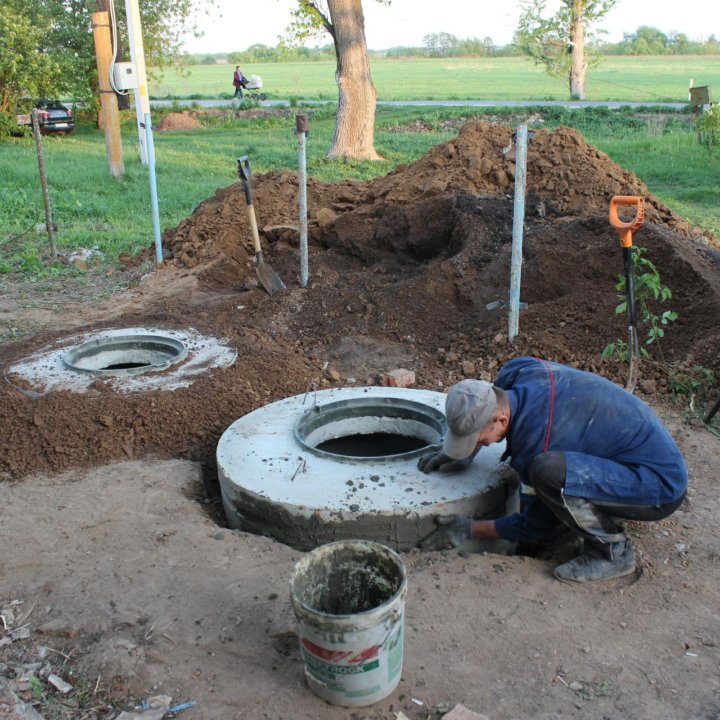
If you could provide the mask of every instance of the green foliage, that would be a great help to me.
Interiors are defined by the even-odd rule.
[[[268,63],[335,61],[335,52],[334,47],[332,43],[317,47],[295,46],[291,47],[287,44],[280,44],[275,47],[270,47],[260,44],[253,45],[243,51],[231,53],[228,58],[231,63],[239,64]]]
[[[690,398],[694,398],[702,389],[712,386],[715,380],[715,375],[713,371],[701,365],[695,365],[690,368],[672,373],[669,379],[669,384],[671,392],[675,395],[680,395]]]
[[[0,6],[0,111],[12,111],[17,100],[26,95],[34,98],[58,96],[89,102],[97,88],[96,65],[93,37],[91,31],[91,14],[100,8],[94,0],[4,0]],[[159,69],[171,62],[180,63],[185,35],[198,32],[199,11],[214,4],[214,0],[144,0],[140,4],[144,51],[149,65]],[[118,35],[124,57],[129,57],[124,3],[115,3]]]
[[[713,157],[717,146],[720,135],[720,104],[713,104],[708,110],[700,114],[696,120],[696,124],[700,144],[706,149],[709,157]]]
[[[52,45],[52,16],[46,5],[38,0],[4,0],[0,5],[0,112],[14,113],[18,102],[25,95],[39,96],[52,87],[54,76],[59,72],[58,55],[57,51]]]
[[[430,56],[439,57],[445,57],[459,46],[459,41],[457,37],[447,32],[437,32],[423,36],[423,43]]]
[[[45,700],[43,684],[39,679],[33,676],[28,677],[28,681],[34,700],[41,702]]]
[[[25,129],[19,126],[17,122],[16,115],[13,113],[0,112],[0,140],[13,136],[19,136],[25,134]]]
[[[667,55],[720,55],[720,41],[712,34],[706,39],[691,40],[683,33],[670,32],[666,35],[656,28],[641,26],[634,32],[623,33],[623,40],[617,43],[592,42],[588,45],[601,51],[605,55],[657,56]],[[286,39],[283,43],[273,46],[256,43],[243,50],[228,52],[190,54],[187,59],[191,65],[211,65],[231,63],[276,63],[305,61],[309,62],[335,60],[333,43],[310,47],[305,45],[289,47]],[[446,49],[444,57],[488,57],[492,56],[515,57],[522,55],[520,49],[514,42],[504,46],[497,46],[489,35],[481,39],[476,37],[458,38],[455,46]],[[396,46],[382,49],[368,49],[370,58],[394,58],[431,57],[432,53],[427,46]]]
[[[654,308],[672,298],[671,289],[663,284],[656,266],[645,255],[647,248],[635,247],[633,254],[633,281],[636,307],[641,312],[637,324],[645,328],[646,334],[644,341],[645,345],[659,344],[665,333],[665,328],[679,317],[675,311],[667,310],[657,313]],[[615,356],[622,361],[628,360],[629,350],[627,343],[617,340],[605,347],[601,354],[602,358],[609,359]],[[626,278],[620,275],[615,287],[620,293],[621,302],[616,306],[615,314],[627,313]],[[640,347],[641,356],[648,357],[649,353],[645,347]]]
[[[720,42],[714,35],[710,35],[707,40],[691,40],[683,33],[670,32],[666,35],[656,28],[649,26],[639,26],[635,33],[627,32],[623,34],[623,40],[619,43],[603,45],[603,53],[607,55],[652,55],[656,56],[667,55],[713,55],[720,52]]]
[[[568,77],[571,71],[572,59],[571,51],[577,26],[582,26],[585,45],[583,49],[585,61],[589,67],[596,65],[600,58],[600,52],[597,45],[592,43],[601,31],[593,31],[593,24],[603,18],[616,4],[618,0],[561,0],[560,7],[554,15],[547,17],[547,0],[528,0],[520,17],[515,39],[516,44],[522,53],[528,56],[538,65],[542,65],[550,76],[561,78]]]

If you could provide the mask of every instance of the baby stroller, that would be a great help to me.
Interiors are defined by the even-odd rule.
[[[261,77],[257,75],[251,75],[243,86],[248,96],[255,100],[267,100],[267,95],[259,90],[263,87],[263,83]]]

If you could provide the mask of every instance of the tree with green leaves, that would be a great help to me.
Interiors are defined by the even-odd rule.
[[[593,25],[603,18],[616,4],[618,0],[561,0],[560,8],[554,15],[548,16],[546,12],[546,0],[523,0],[524,9],[521,14],[515,41],[521,52],[534,60],[536,64],[543,65],[549,75],[568,79],[570,96],[575,99],[584,100],[587,70],[598,63],[601,56],[593,42],[602,31],[593,31]]]
[[[97,92],[95,53],[91,28],[91,13],[110,9],[110,0],[3,0],[0,4],[0,111],[12,111],[19,98],[29,96],[34,98],[57,95],[88,103]],[[143,0],[140,4],[144,51],[148,65],[157,68],[181,62],[184,37],[188,34],[198,34],[199,13],[214,6],[214,0]],[[124,1],[115,0],[115,14],[121,49],[128,56]]]
[[[50,52],[51,18],[44,10],[41,4],[34,4],[25,0],[4,0],[0,5],[0,112],[13,113],[22,97],[37,97],[47,93],[51,88],[60,69],[55,52]]]
[[[364,24],[364,17],[361,0],[298,0],[298,7],[292,11],[293,20],[288,29],[288,43],[297,44],[324,31],[332,37],[336,56],[336,80],[338,87],[339,97],[335,131],[332,145],[326,156],[353,159],[374,160],[381,159],[374,147],[374,126],[376,99],[376,91],[370,72]]]
[[[423,44],[430,54],[437,57],[445,57],[453,50],[458,47],[459,42],[457,37],[447,32],[430,33],[423,37]]]

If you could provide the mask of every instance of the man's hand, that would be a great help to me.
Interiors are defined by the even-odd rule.
[[[435,517],[435,523],[439,527],[419,544],[420,549],[427,550],[441,550],[455,548],[459,547],[468,539],[472,537],[473,518],[455,515],[440,515]]]
[[[469,466],[473,460],[473,456],[460,460],[456,460],[449,457],[443,453],[440,445],[430,446],[432,451],[422,456],[418,461],[417,468],[426,474],[436,470],[447,473],[459,471]]]

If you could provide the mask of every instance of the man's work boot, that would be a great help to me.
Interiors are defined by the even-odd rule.
[[[553,572],[554,578],[567,583],[576,583],[595,582],[625,576],[635,571],[635,560],[634,553],[629,538],[621,541],[604,545],[592,543],[586,540],[584,552],[577,557],[556,567]]]

